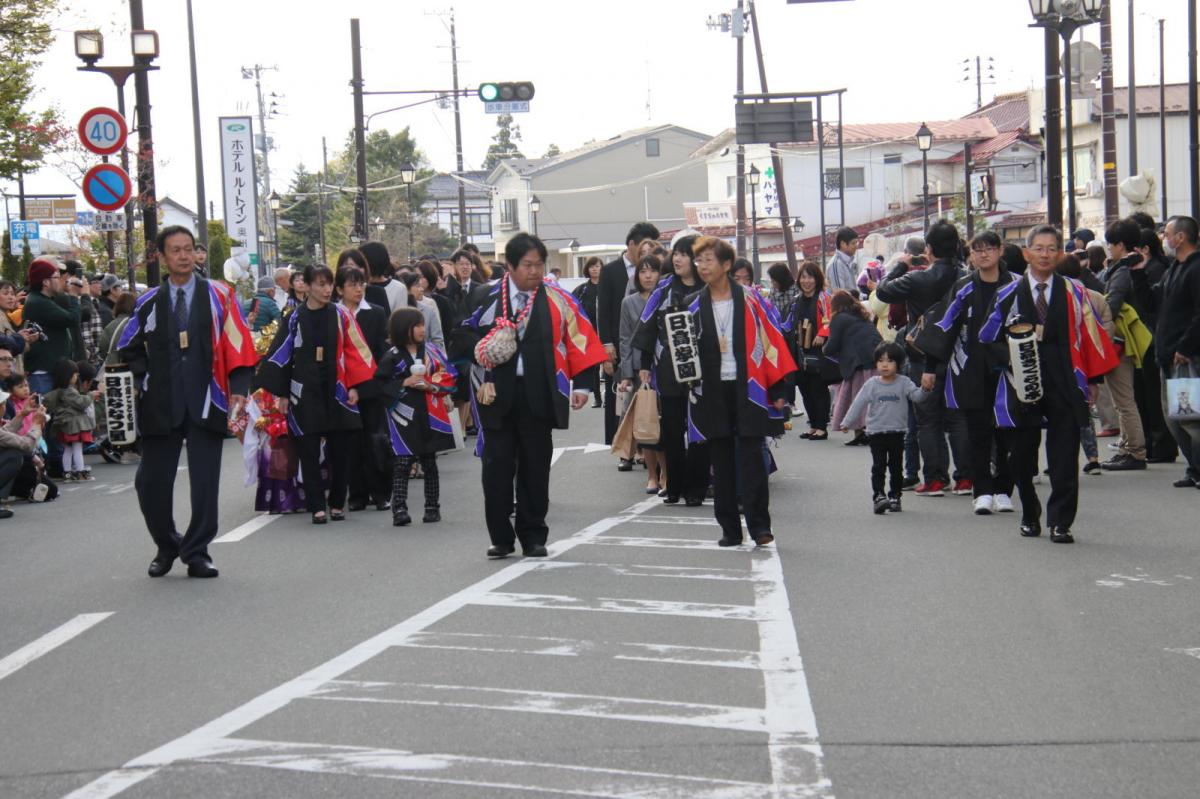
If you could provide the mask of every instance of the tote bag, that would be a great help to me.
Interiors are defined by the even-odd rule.
[[[1194,365],[1183,365],[1175,368],[1173,377],[1166,380],[1166,401],[1169,419],[1181,422],[1191,422],[1200,421],[1200,378]]]

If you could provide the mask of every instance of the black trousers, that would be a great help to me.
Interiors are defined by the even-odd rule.
[[[662,431],[660,445],[666,459],[667,469],[667,492],[669,496],[691,499],[703,499],[707,490],[710,464],[709,449],[707,443],[687,444],[687,394],[679,396],[660,396],[661,423]]]
[[[393,514],[401,510],[406,511],[411,470],[414,464],[419,463],[422,469],[424,488],[424,508],[437,510],[440,506],[440,486],[436,455],[431,453],[418,456],[403,456],[394,458],[391,494],[391,502]]]
[[[616,412],[615,380],[615,376],[604,376],[603,380],[604,388],[604,444],[611,444],[618,428],[620,419]]]
[[[1168,429],[1162,409],[1161,394],[1161,372],[1156,359],[1154,345],[1152,344],[1143,357],[1143,367],[1135,371],[1134,382],[1135,401],[1142,423],[1145,437],[1147,458],[1175,459],[1179,453],[1178,445]]]
[[[953,479],[971,479],[968,469],[968,445],[966,423],[962,412],[946,407],[944,390],[945,376],[939,375],[933,396],[922,402],[912,404],[918,428],[917,437],[924,479],[928,483],[936,480],[948,483]],[[920,384],[924,370],[924,363],[914,359],[909,365],[909,376],[915,383]],[[949,466],[953,455],[953,472]]]
[[[545,545],[549,536],[545,519],[549,505],[549,482],[552,451],[552,424],[550,420],[533,415],[525,398],[522,379],[516,381],[516,395],[511,409],[498,429],[483,430],[482,475],[486,523],[492,544],[498,546],[513,546],[518,539],[524,549]],[[511,518],[515,485],[516,518],[515,529]]]
[[[25,458],[22,452],[16,449],[1,449],[0,454],[0,499],[9,496],[16,477],[22,469]]]
[[[814,370],[804,370],[797,374],[796,386],[799,390],[810,427],[822,431],[827,431],[830,415],[830,393],[829,388],[818,372]]]
[[[891,488],[887,495],[892,498],[898,498],[902,495],[903,479],[903,465],[905,433],[897,431],[871,434],[867,437],[872,456],[871,482],[873,498],[884,494],[885,474],[889,477]]]
[[[345,509],[347,492],[350,442],[360,431],[333,431],[322,434],[305,434],[299,438],[300,457],[303,482],[308,512],[315,513],[332,508]],[[321,477],[320,464],[321,442],[324,437],[326,461],[329,472],[328,507],[326,503],[326,491]]]
[[[354,433],[349,441],[349,497],[352,502],[377,502],[386,498],[391,490],[391,470],[392,452],[383,453],[377,452],[385,421],[384,412],[381,401],[373,399],[360,400],[360,413],[363,423],[363,429]]]
[[[714,515],[721,528],[724,537],[739,540],[743,539],[738,504],[740,498],[748,532],[751,538],[771,530],[767,473],[761,436],[747,437],[739,435],[736,426],[736,381],[725,381],[721,384],[725,397],[725,407],[730,409],[729,425],[733,435],[709,439],[709,449],[714,475]]]
[[[1046,446],[1051,492],[1046,507],[1046,524],[1051,527],[1070,528],[1075,521],[1078,499],[1080,429],[1073,412],[1062,403],[1044,400],[1040,403],[1043,414],[1047,421]],[[1011,471],[1020,497],[1023,521],[1035,521],[1041,518],[1041,504],[1033,480],[1039,470],[1039,455],[1042,433],[1039,427],[1022,427],[1004,431],[1009,443]]]
[[[142,458],[135,477],[135,486],[142,515],[160,556],[178,557],[185,563],[209,559],[207,548],[218,532],[218,491],[224,435],[193,424],[186,420],[167,435],[144,435],[140,441]],[[187,440],[188,475],[190,487],[191,517],[185,534],[181,537],[176,528],[173,515],[174,488],[182,444]]]
[[[972,476],[974,497],[1002,494],[1007,496],[1012,494],[1014,485],[1009,459],[1009,437],[998,434],[992,409],[965,409],[968,439],[970,472]],[[994,453],[995,472],[992,471]]]

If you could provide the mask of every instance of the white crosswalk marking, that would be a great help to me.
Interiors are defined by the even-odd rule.
[[[654,497],[551,546],[551,558],[520,560],[318,667],[72,793],[71,799],[111,797],[151,777],[165,782],[156,788],[169,792],[164,766],[200,762],[334,775],[587,796],[702,797],[831,796],[778,553],[774,548],[716,548],[708,510],[697,509],[697,516],[656,516],[652,510],[668,510]],[[726,779],[734,774],[699,774],[683,759],[672,774],[669,751],[648,770],[612,768],[575,760],[569,747],[560,756],[576,762],[531,762],[488,756],[478,743],[455,741],[463,750],[412,751],[394,748],[395,741],[382,735],[377,748],[324,739],[314,730],[292,727],[295,718],[342,718],[352,707],[360,737],[369,743],[372,719],[390,729],[408,729],[411,714],[490,714],[515,731],[539,719],[570,718],[574,724],[623,725],[633,735],[650,726],[718,731],[721,736],[749,736],[762,742],[748,752],[759,759],[763,781]],[[667,680],[681,669],[736,669],[738,690],[727,705],[686,691],[641,696],[642,682]],[[562,688],[520,683],[520,676],[539,673],[535,660],[549,657],[589,675],[620,673],[619,679],[566,680]],[[507,631],[514,614],[543,614],[529,628],[537,631],[556,618],[567,635],[498,633],[495,614],[505,614]],[[296,741],[247,739],[238,735],[256,722],[278,714],[276,729],[295,729]],[[712,647],[707,625],[732,625],[751,632],[745,649]],[[634,524],[692,527],[698,537],[658,538],[628,535]],[[423,738],[401,744],[427,750]],[[671,640],[658,640],[655,631],[671,630]],[[762,683],[744,681],[756,673]]]

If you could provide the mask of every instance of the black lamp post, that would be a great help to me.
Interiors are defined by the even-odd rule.
[[[75,55],[85,63],[78,71],[103,73],[112,80],[117,92],[117,109],[122,118],[126,116],[124,85],[130,75],[159,69],[150,63],[159,55],[157,32],[134,29],[131,35],[131,51],[134,57],[134,64],[126,66],[100,66],[95,63],[104,55],[103,34],[98,30],[83,30],[74,32]],[[142,219],[154,219],[153,223],[147,228],[145,237],[148,251],[152,250],[157,232],[157,212],[153,189],[153,164],[151,159],[146,165],[150,190],[148,196],[144,188],[138,187],[143,209]],[[125,207],[126,258],[130,290],[136,289],[135,257],[133,251],[133,198]],[[152,286],[158,283],[157,259],[147,258],[147,282]],[[121,168],[129,175],[128,147],[122,147],[121,154]],[[143,124],[139,124],[139,131],[144,128],[146,137],[151,135],[148,115]],[[153,214],[144,213],[146,208],[153,209]],[[152,226],[155,236],[150,235]]]
[[[1057,31],[1064,44],[1062,67],[1064,82],[1064,96],[1063,105],[1064,115],[1068,212],[1067,219],[1067,233],[1073,233],[1077,224],[1077,213],[1075,199],[1075,177],[1073,143],[1072,83],[1073,79],[1070,47],[1071,39],[1079,29],[1098,20],[1103,10],[1104,0],[1029,0],[1031,12],[1035,20],[1034,26]],[[1058,135],[1051,124],[1049,132]],[[1130,92],[1131,99],[1135,92],[1132,86]]]
[[[281,266],[281,262],[279,241],[278,220],[279,212],[281,208],[281,199],[277,192],[273,191],[268,197],[268,201],[271,212],[273,231],[273,236],[274,266],[277,268]]]
[[[916,134],[917,145],[922,154],[922,168],[923,182],[922,193],[923,215],[923,227],[924,235],[928,235],[929,223],[929,214],[928,191],[929,187],[927,167],[928,153],[932,146],[934,137],[927,125],[923,122]]]
[[[752,243],[753,254],[752,259],[754,275],[757,282],[759,275],[759,249],[757,219],[757,190],[761,180],[761,174],[757,166],[752,164],[747,176],[751,199]]]
[[[410,162],[404,162],[400,168],[400,180],[406,187],[407,195],[409,242],[409,262],[415,262],[414,217],[412,187],[416,177],[416,167]],[[460,226],[464,224],[466,220],[460,219]]]
[[[532,195],[529,201],[529,207],[531,214],[533,233],[536,237],[538,234],[538,223],[537,218],[540,207],[540,201],[536,195]]]

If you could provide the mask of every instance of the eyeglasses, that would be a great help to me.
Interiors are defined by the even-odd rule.
[[[15,358],[11,356],[6,357],[0,357],[0,363],[11,363],[15,362]]]

